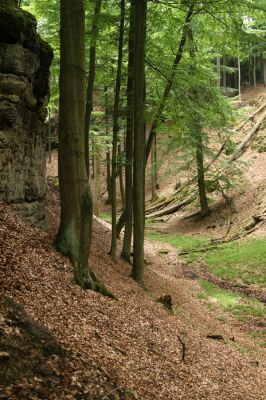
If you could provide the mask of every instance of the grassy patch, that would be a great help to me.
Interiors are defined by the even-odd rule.
[[[197,249],[207,247],[210,242],[207,238],[196,236],[167,236],[160,233],[146,232],[146,238],[164,243],[168,243],[178,249],[179,252],[186,251],[189,253],[186,257],[186,261],[190,263],[198,261],[214,275],[221,278],[234,283],[257,284],[262,287],[266,287],[266,248],[264,239],[255,239],[243,242],[238,241],[218,246],[214,249],[207,250],[203,252],[196,252]]]
[[[168,236],[162,235],[158,233],[148,232],[146,232],[145,235],[147,239],[158,241],[162,243],[167,243],[178,249],[178,251],[189,251],[188,260],[186,261],[190,262],[194,261],[197,259],[197,255],[192,251],[194,250],[200,247],[201,247],[205,246],[208,242],[207,238],[203,238],[198,236]]]
[[[266,251],[265,240],[251,240],[244,242],[233,242],[219,247],[215,250],[210,251],[204,254],[202,257],[203,264],[215,275],[227,280],[234,282],[240,281],[247,284],[252,284],[256,283],[266,288]]]
[[[112,218],[111,214],[103,213],[101,214],[100,215],[100,219],[104,220],[105,221],[110,223],[112,222]]]
[[[244,321],[251,317],[261,318],[265,316],[265,312],[264,305],[255,299],[240,295],[230,291],[221,289],[217,286],[205,280],[201,280],[200,283],[201,286],[204,291],[200,295],[200,297],[207,300],[211,307],[215,305],[219,306],[223,310],[232,314],[236,318],[242,321]]]

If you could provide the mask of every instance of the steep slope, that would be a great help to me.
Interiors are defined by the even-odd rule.
[[[61,349],[66,361],[64,367],[54,366],[58,373],[57,378],[50,374],[49,383],[55,390],[46,393],[35,391],[36,387],[41,386],[43,377],[33,372],[26,374],[17,373],[12,383],[5,380],[0,385],[1,399],[37,398],[42,399],[173,399],[263,400],[265,392],[265,361],[253,345],[252,341],[248,342],[235,327],[225,326],[213,318],[207,308],[197,297],[199,289],[196,283],[178,275],[179,266],[175,253],[170,250],[169,258],[157,260],[154,256],[158,249],[155,244],[147,244],[147,257],[146,278],[148,291],[144,292],[128,277],[129,267],[118,259],[117,264],[113,264],[108,255],[110,235],[109,225],[95,219],[91,265],[93,269],[115,295],[118,300],[113,300],[89,291],[82,291],[73,281],[71,265],[67,259],[54,251],[52,243],[58,220],[57,195],[53,190],[49,203],[48,217],[52,222],[47,234],[26,225],[6,206],[0,205],[0,219],[1,247],[0,258],[1,270],[1,299],[6,296],[21,307],[29,319],[46,331],[45,344],[49,336],[57,343],[55,354]],[[172,295],[175,310],[184,308],[184,313],[170,313],[155,299],[166,294]],[[5,357],[2,352],[9,352],[1,343],[2,364],[7,374],[13,350]],[[237,349],[238,342],[246,345],[253,352],[251,357],[240,353]],[[6,311],[4,302],[1,307],[1,321],[7,325]],[[27,351],[22,355],[31,365],[35,357]],[[225,340],[216,341],[206,336],[219,333]],[[43,364],[47,357],[43,352]]]

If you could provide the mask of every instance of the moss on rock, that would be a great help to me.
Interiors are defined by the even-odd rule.
[[[4,2],[0,0],[0,24],[1,28],[0,33],[0,43],[8,43],[12,44],[17,43],[21,43],[24,47],[36,52],[38,43],[38,38],[36,32],[37,21],[33,15],[17,7],[10,4],[10,2],[3,4]]]

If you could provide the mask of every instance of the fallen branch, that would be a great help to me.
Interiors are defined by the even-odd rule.
[[[177,336],[180,343],[181,343],[182,349],[182,359],[183,363],[185,361],[186,353],[186,345],[184,341],[183,341],[179,335]]]
[[[256,114],[257,114],[266,107],[266,103],[263,104],[254,112],[250,115],[247,119],[240,123],[236,129],[236,131],[240,131],[249,121],[253,119]]]
[[[245,137],[240,144],[237,149],[236,154],[232,157],[230,161],[234,161],[238,159],[244,152],[247,148],[247,144],[249,143],[251,139],[253,139],[262,124],[266,118],[266,111],[265,111],[254,126]]]
[[[192,203],[192,202],[195,198],[195,196],[192,197],[183,202],[173,206],[167,209],[162,210],[158,212],[156,212],[145,217],[151,218],[155,218],[167,215],[172,214],[182,209],[186,206]]]

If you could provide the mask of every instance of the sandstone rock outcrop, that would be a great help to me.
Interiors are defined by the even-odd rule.
[[[46,131],[44,123],[46,116],[46,108],[49,91],[49,70],[53,55],[52,51],[48,44],[39,37],[36,31],[36,21],[33,16],[17,7],[15,0],[0,0],[0,201],[4,201],[10,204],[30,223],[36,226],[43,226],[45,218],[44,204],[45,194],[45,159]]]

